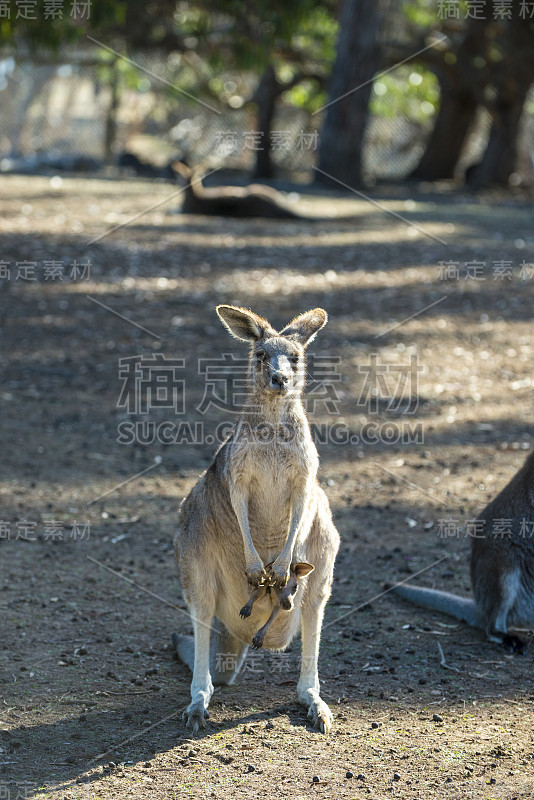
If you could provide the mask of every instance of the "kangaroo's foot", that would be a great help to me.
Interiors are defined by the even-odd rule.
[[[201,700],[193,701],[184,712],[182,717],[187,727],[196,732],[200,729],[206,728],[206,720],[209,719],[209,712],[204,706]]]
[[[326,734],[330,732],[333,722],[333,715],[326,703],[320,698],[311,704],[308,710],[308,718],[311,720],[314,727],[318,728],[321,733]]]
[[[502,644],[505,650],[510,653],[523,655],[527,652],[528,643],[522,640],[518,637],[510,634],[503,635]]]
[[[329,707],[321,698],[318,691],[311,689],[299,689],[298,692],[299,699],[303,704],[308,706],[308,717],[311,721],[313,726],[319,730],[323,734],[329,733],[332,727],[333,721],[333,716]]]

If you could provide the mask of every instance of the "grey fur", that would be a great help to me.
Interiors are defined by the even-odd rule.
[[[403,584],[396,586],[392,589],[393,593],[405,600],[423,608],[444,613],[469,625],[476,628],[485,629],[481,622],[473,599],[465,598],[443,591],[422,587]]]

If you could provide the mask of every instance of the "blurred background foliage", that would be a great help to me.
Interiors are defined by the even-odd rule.
[[[15,104],[15,120],[0,129],[0,150],[5,158],[48,148],[46,136],[36,145],[37,134],[13,129],[16,124],[24,127],[41,101],[41,114],[50,119],[54,112],[42,101],[59,67],[72,66],[72,73],[94,84],[103,160],[110,164],[121,151],[133,149],[132,138],[157,134],[169,145],[199,160],[214,150],[214,140],[223,133],[257,131],[256,147],[247,154],[255,177],[270,178],[280,166],[291,170],[291,160],[273,147],[273,132],[283,129],[290,132],[294,171],[309,171],[318,164],[315,178],[357,186],[382,177],[436,181],[464,177],[473,187],[517,185],[532,178],[534,154],[533,137],[534,3],[518,3],[497,15],[497,4],[475,0],[321,0],[296,0],[290,4],[277,0],[198,0],[194,2],[123,0],[40,2],[23,16],[14,0],[1,20],[0,109],[12,115]],[[318,147],[296,153],[296,143],[304,132],[319,132]],[[12,88],[17,68],[27,88],[16,99],[6,100],[6,89]],[[207,106],[216,109],[219,120],[198,117]]]

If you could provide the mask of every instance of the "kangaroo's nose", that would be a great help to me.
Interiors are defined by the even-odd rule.
[[[287,377],[281,374],[274,374],[273,376],[272,374],[271,382],[273,386],[278,386],[282,388],[286,386],[288,381]]]

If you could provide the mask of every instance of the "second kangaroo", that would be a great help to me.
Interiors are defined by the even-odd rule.
[[[287,586],[291,565],[299,561],[314,564],[314,571],[299,580],[303,589],[295,594],[293,610],[276,615],[265,634],[264,647],[276,650],[286,649],[300,627],[302,642],[301,672],[297,687],[298,699],[308,707],[308,716],[323,733],[329,731],[333,715],[321,697],[317,668],[320,635],[325,604],[330,594],[339,536],[332,519],[328,501],[317,480],[318,457],[301,399],[305,381],[305,349],[328,320],[323,309],[314,309],[297,317],[278,333],[266,320],[246,309],[221,304],[216,311],[227,330],[235,337],[250,344],[247,398],[237,425],[181,506],[175,548],[183,592],[191,613],[195,637],[172,635],[178,656],[192,669],[191,701],[184,715],[187,725],[194,730],[205,726],[214,683],[233,683],[243,663],[249,643],[272,608],[271,597],[258,597],[250,616],[243,619],[239,613],[249,598],[251,589],[267,582],[277,590]]]
[[[509,634],[508,630],[521,626],[532,628],[534,624],[534,540],[531,535],[534,522],[534,451],[528,457],[523,465],[499,494],[476,518],[482,528],[482,535],[471,539],[471,581],[474,598],[464,598],[443,591],[408,584],[394,586],[392,590],[395,594],[421,607],[442,612],[484,631],[490,641],[504,644],[508,650],[523,652],[526,646],[517,636]]]
[[[175,172],[181,175],[187,182],[185,187],[182,208],[182,213],[247,218],[257,217],[283,219],[308,219],[294,212],[288,205],[282,194],[272,187],[259,184],[252,184],[242,187],[238,186],[204,187],[202,180],[202,172],[200,168],[191,169],[182,162],[175,162],[172,166]]]

